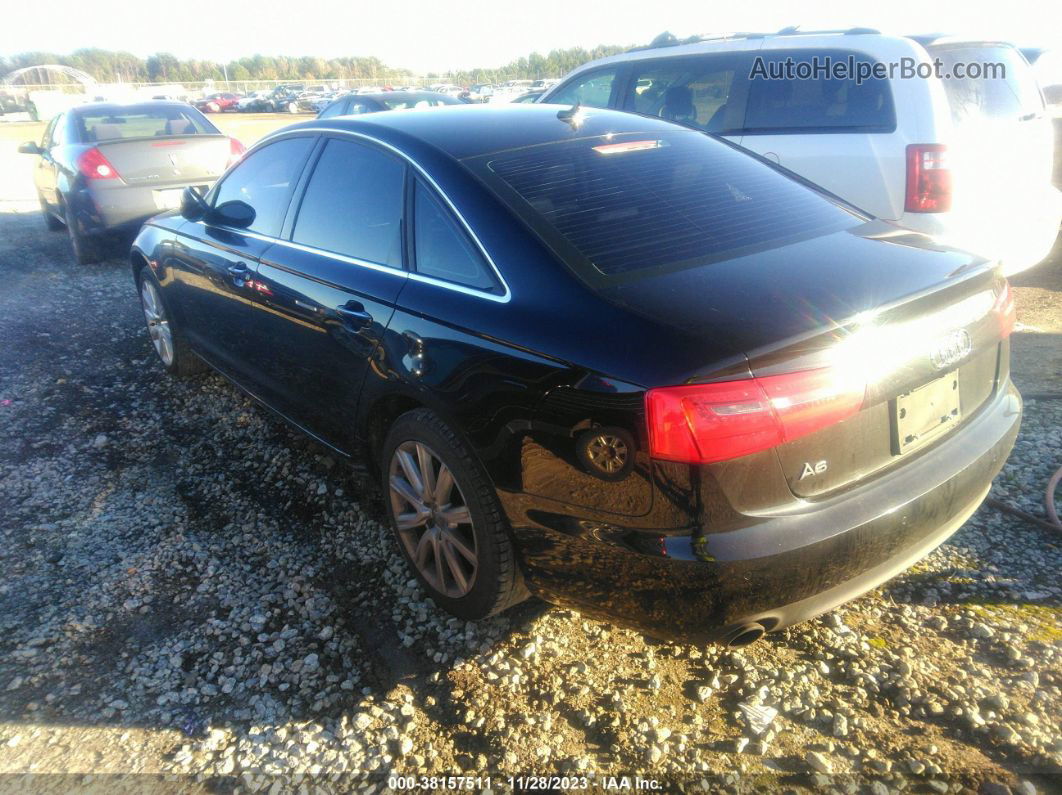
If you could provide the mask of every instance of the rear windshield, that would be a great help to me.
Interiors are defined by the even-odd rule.
[[[219,134],[218,130],[193,108],[176,105],[162,106],[123,106],[102,108],[78,114],[76,119],[80,143],[91,143],[121,139],[176,135],[209,134]]]
[[[1036,116],[1043,111],[1044,105],[1033,71],[1018,50],[1004,45],[968,45],[946,46],[929,48],[930,54],[941,61],[945,74],[954,74],[956,65],[962,62],[967,69],[970,64],[1002,65],[993,73],[987,68],[983,77],[952,78],[943,80],[953,120],[958,123],[988,119],[1013,120]]]
[[[697,131],[653,131],[554,143],[480,157],[469,164],[570,264],[591,281],[691,267],[845,229],[861,223],[864,219],[750,156]]]
[[[397,99],[384,97],[376,98],[385,108],[392,110],[399,110],[412,109],[442,105],[462,104],[460,101],[445,95],[440,95],[432,97],[418,97]]]

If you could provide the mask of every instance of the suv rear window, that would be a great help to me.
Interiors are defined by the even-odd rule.
[[[558,142],[478,158],[469,163],[509,205],[588,281],[697,266],[856,226],[862,219],[794,180],[726,144],[694,131],[654,131]]]
[[[1044,106],[1033,71],[1018,50],[1005,45],[986,45],[937,46],[929,48],[930,55],[940,59],[945,73],[954,73],[955,65],[960,62],[967,64],[1002,64],[1004,73],[975,78],[952,78],[943,80],[953,120],[958,123],[987,119],[1019,119],[1043,113]]]

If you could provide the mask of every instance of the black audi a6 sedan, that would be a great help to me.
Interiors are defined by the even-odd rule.
[[[151,337],[167,371],[184,375],[207,363],[296,426],[344,456],[366,458],[378,473],[400,550],[427,591],[446,610],[472,620],[500,610],[529,594],[661,636],[742,644],[828,609],[899,573],[951,535],[979,505],[1010,450],[1020,423],[1021,400],[1009,378],[1009,344],[1014,312],[1009,288],[992,263],[867,216],[723,141],[666,122],[608,111],[535,105],[446,107],[427,114],[390,112],[292,125],[262,140],[202,198],[189,191],[180,212],[157,216],[133,244],[132,266]]]

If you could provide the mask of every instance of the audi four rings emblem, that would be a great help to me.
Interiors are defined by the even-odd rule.
[[[972,350],[972,340],[968,331],[962,329],[954,331],[938,340],[931,351],[929,357],[936,370],[944,369],[958,362],[967,356]]]

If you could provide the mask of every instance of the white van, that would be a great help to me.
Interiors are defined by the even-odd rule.
[[[1062,194],[1052,186],[1053,128],[1031,69],[1019,50],[1006,43],[931,36],[899,37],[862,28],[845,31],[738,34],[671,46],[640,49],[584,64],[542,97],[539,102],[613,108],[670,119],[723,137],[779,164],[878,217],[929,234],[944,242],[1001,259],[1006,273],[1015,273],[1039,263],[1052,249],[1062,218]],[[958,69],[978,71],[988,76],[953,78]]]

